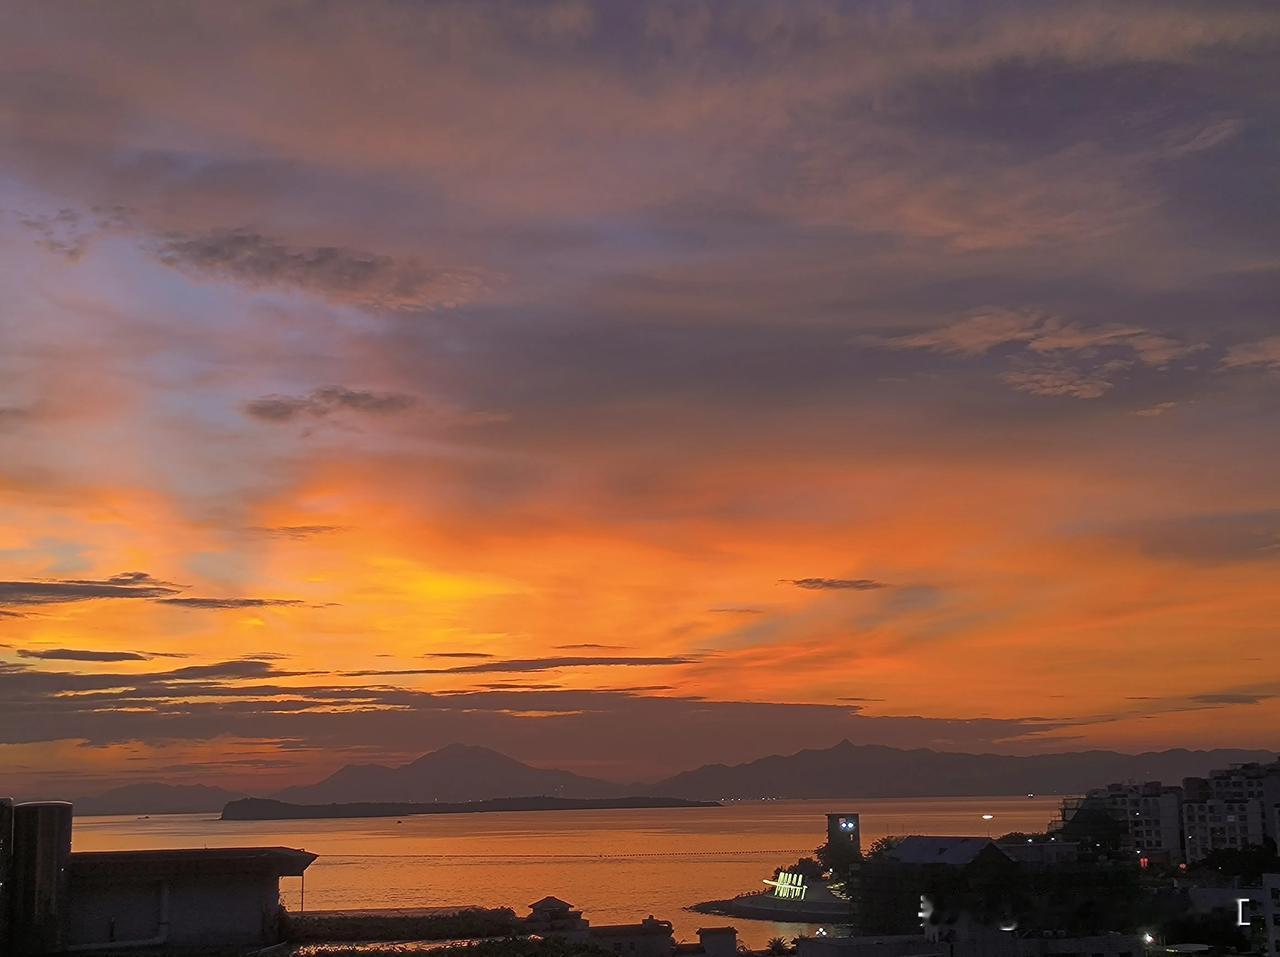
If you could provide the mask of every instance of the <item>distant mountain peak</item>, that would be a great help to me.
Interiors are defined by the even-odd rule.
[[[462,802],[498,798],[539,796],[558,797],[597,798],[621,796],[623,789],[616,785],[560,770],[534,767],[486,746],[453,742],[399,766],[367,765],[346,765],[315,784],[286,788],[272,796],[278,800],[298,804],[370,802]]]
[[[427,754],[444,755],[466,755],[481,754],[494,755],[509,759],[509,756],[489,747],[459,742],[454,742],[443,746]]]

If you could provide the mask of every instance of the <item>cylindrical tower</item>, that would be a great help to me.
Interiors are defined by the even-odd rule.
[[[72,826],[72,804],[65,802],[30,802],[16,805],[13,810],[13,850],[10,875],[10,902],[12,951],[20,955],[51,953],[60,950],[62,925],[66,918],[68,872]]]

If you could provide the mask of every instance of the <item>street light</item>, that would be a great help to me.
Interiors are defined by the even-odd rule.
[[[990,822],[994,819],[994,815],[990,813],[985,813],[981,815],[981,816],[984,821],[987,822],[987,836],[990,837]]]

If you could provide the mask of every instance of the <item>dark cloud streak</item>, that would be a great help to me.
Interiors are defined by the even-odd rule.
[[[196,597],[161,598],[155,603],[194,609],[225,609],[256,608],[280,606],[299,606],[307,603],[299,599],[259,598],[218,598]]]
[[[440,668],[350,671],[340,673],[348,677],[392,676],[403,675],[436,675],[494,673],[537,672],[566,668],[597,667],[605,666],[627,667],[671,666],[696,663],[700,658],[687,656],[666,656],[662,657],[556,657],[494,661],[479,664]]]
[[[800,588],[810,590],[852,590],[859,591],[876,590],[891,587],[884,583],[870,579],[803,578],[798,579],[783,579],[782,581]]]
[[[155,245],[155,254],[162,263],[193,275],[224,279],[253,286],[293,288],[339,301],[389,310],[418,310],[455,305],[469,297],[480,283],[473,271],[457,269],[433,269],[416,262],[339,246],[292,245],[248,229],[223,229],[196,235],[166,236]]]
[[[57,604],[102,599],[153,599],[175,594],[181,589],[171,583],[159,581],[142,572],[127,572],[105,579],[30,580],[0,581],[0,606]]]
[[[90,662],[146,661],[150,656],[135,652],[56,648],[57,649],[20,649],[17,653],[19,657],[43,660],[60,660]]]
[[[401,393],[360,390],[339,386],[319,388],[304,396],[269,395],[245,403],[245,412],[254,418],[269,422],[288,422],[300,417],[325,418],[341,410],[378,415],[385,415],[405,411],[415,404],[415,397]]]

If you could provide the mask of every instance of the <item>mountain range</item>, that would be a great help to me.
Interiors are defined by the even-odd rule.
[[[1176,749],[1135,754],[1096,750],[1024,756],[961,753],[853,744],[847,740],[827,748],[766,757],[737,765],[711,764],[647,784],[617,784],[555,769],[534,767],[487,748],[454,743],[403,765],[354,764],[345,766],[316,783],[288,787],[265,797],[298,805],[374,802],[431,803],[538,797],[579,798],[616,798],[637,795],[705,800],[771,798],[837,798],[978,796],[1023,793],[1072,794],[1115,781],[1159,780],[1172,784],[1231,764],[1276,759],[1271,752],[1232,749],[1196,750]],[[77,814],[213,812],[244,794],[197,785],[133,784],[76,802]]]
[[[828,749],[804,750],[790,756],[772,756],[733,766],[709,765],[676,775],[650,787],[650,793],[694,798],[913,797],[976,796],[1029,793],[1072,794],[1117,781],[1159,781],[1179,785],[1184,777],[1199,776],[1234,763],[1275,760],[1270,752],[1227,749],[1200,751],[1180,749],[1132,754],[1098,750],[1021,756],[943,752],[926,749],[907,750],[875,745],[855,745],[846,740]]]
[[[373,764],[347,765],[317,783],[287,788],[269,796],[279,801],[297,804],[317,804],[363,802],[461,802],[499,798],[539,796],[586,798],[622,796],[627,790],[614,784],[559,770],[532,767],[491,749],[461,744],[452,744],[398,767]]]

